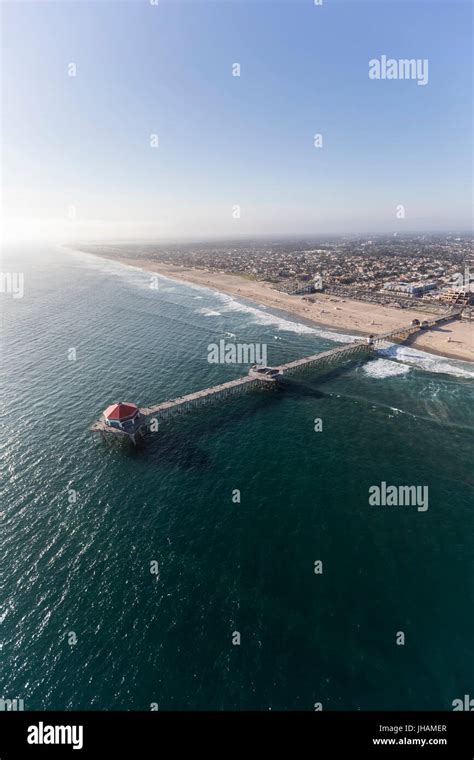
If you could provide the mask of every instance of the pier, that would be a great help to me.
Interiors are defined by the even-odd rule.
[[[235,395],[247,390],[259,383],[259,379],[249,375],[225,383],[214,386],[149,407],[142,409],[143,415],[157,417],[162,419],[175,414],[180,414],[188,411],[192,408],[203,405]]]
[[[301,372],[307,369],[317,368],[323,371],[328,371],[344,363],[370,357],[376,350],[386,344],[403,342],[411,335],[422,330],[430,329],[448,321],[459,318],[461,314],[461,310],[455,310],[438,317],[421,322],[415,318],[410,325],[403,326],[389,332],[355,340],[351,343],[299,359],[274,367],[253,366],[245,376],[147,407],[139,408],[132,418],[112,426],[105,414],[111,407],[91,426],[90,431],[105,434],[109,433],[130,439],[134,443],[149,427],[151,420],[162,421],[172,416],[188,412],[198,407],[220,401],[258,387],[263,387],[276,383],[286,376]],[[120,404],[113,406],[129,408],[134,405]]]

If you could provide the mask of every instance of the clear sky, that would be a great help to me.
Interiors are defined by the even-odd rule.
[[[458,0],[337,1],[291,0],[188,1],[180,0],[89,1],[25,2],[2,2],[2,188],[6,235],[98,238],[160,238],[463,229],[471,227],[472,191],[472,4]],[[429,81],[424,87],[415,80],[369,79],[369,60],[382,57],[428,59]],[[314,134],[322,134],[322,148],[314,147]],[[77,66],[76,77],[67,75],[70,62]],[[232,64],[240,64],[240,77],[232,76]],[[396,217],[398,205],[404,206],[405,219]],[[152,134],[158,135],[158,148],[149,145]],[[240,218],[233,218],[234,206],[240,206]]]

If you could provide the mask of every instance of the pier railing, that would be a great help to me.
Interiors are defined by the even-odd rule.
[[[186,412],[199,405],[204,405],[211,402],[229,397],[250,389],[261,382],[257,379],[249,376],[245,376],[240,378],[199,391],[148,407],[142,408],[141,411],[145,416],[151,416],[163,419],[172,415]]]

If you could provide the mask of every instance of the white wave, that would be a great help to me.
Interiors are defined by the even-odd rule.
[[[252,317],[252,323],[268,326],[275,326],[277,330],[285,331],[300,334],[310,334],[336,342],[341,343],[350,342],[358,336],[336,332],[326,329],[289,320],[266,311],[267,307],[261,303],[256,307],[242,303],[232,296],[212,289],[208,287],[185,281],[175,279],[159,272],[160,283],[165,282],[177,289],[191,289],[205,292],[209,297],[217,299],[224,305],[222,312],[238,312],[246,314]],[[151,276],[158,274],[143,269],[139,267],[110,259],[105,259],[97,255],[76,251],[88,265],[108,273],[113,273],[118,275],[133,271],[144,276],[147,285]],[[198,312],[208,316],[221,316],[221,312],[206,307]],[[195,299],[202,299],[203,295],[194,295]],[[159,289],[166,291],[167,287]],[[144,285],[143,279],[139,284]]]
[[[393,344],[387,348],[378,351],[378,353],[384,356],[390,357],[406,364],[432,373],[447,374],[462,378],[474,379],[474,365],[470,362],[456,360],[446,357],[439,356],[407,346],[397,344]]]
[[[252,323],[268,326],[275,326],[277,330],[303,334],[310,334],[339,343],[348,343],[359,336],[336,332],[316,326],[311,326],[278,316],[266,311],[266,307],[262,303],[258,308],[242,303],[232,296],[212,289],[205,286],[179,280],[160,273],[154,273],[133,265],[105,258],[69,247],[69,251],[90,268],[94,268],[116,276],[129,275],[129,282],[142,287],[149,287],[150,276],[158,275],[160,281],[166,281],[178,290],[192,289],[203,292],[211,298],[215,298],[223,304],[222,312],[238,312],[250,315]],[[410,347],[396,344],[377,351],[380,356],[390,358],[409,366],[407,370],[394,370],[393,366],[403,366],[390,361],[390,375],[403,374],[411,367],[417,368],[433,373],[452,375],[461,378],[474,379],[474,363],[435,355]],[[207,307],[200,311],[206,316],[221,316],[221,312]],[[203,295],[194,295],[195,299],[202,299]],[[375,362],[366,365],[368,370]]]
[[[333,341],[342,343],[351,342],[356,336],[347,334],[339,333],[316,326],[312,326],[302,323],[293,321],[261,309],[241,302],[232,296],[222,293],[215,293],[215,295],[224,305],[222,309],[223,312],[237,312],[247,314],[252,317],[252,322],[266,326],[276,326],[277,330],[292,332],[300,334],[313,334]]]
[[[208,317],[215,316],[221,316],[221,313],[212,309],[207,307],[203,307],[196,312]]]
[[[350,343],[357,339],[360,340],[360,336],[342,333],[334,332],[332,330],[316,327],[315,326],[314,332],[317,336],[331,340],[335,342],[342,343]]]
[[[411,371],[409,366],[385,359],[377,359],[367,363],[363,367],[364,373],[375,378],[382,378],[399,375],[404,375]]]
[[[150,284],[151,280],[155,281],[158,277],[158,285],[162,277],[158,273],[146,270],[141,267],[112,259],[105,258],[95,254],[83,251],[78,249],[68,248],[67,250],[76,258],[79,266],[97,271],[107,275],[109,277],[116,277],[123,280],[128,284],[144,288],[150,288]],[[152,289],[159,290],[165,291],[175,289],[173,288],[164,288],[160,286]]]

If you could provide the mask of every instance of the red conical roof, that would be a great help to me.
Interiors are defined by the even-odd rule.
[[[135,404],[127,402],[119,402],[119,403],[110,405],[103,413],[104,417],[111,420],[116,420],[120,421],[124,419],[128,418],[132,416],[138,412],[138,408]]]

